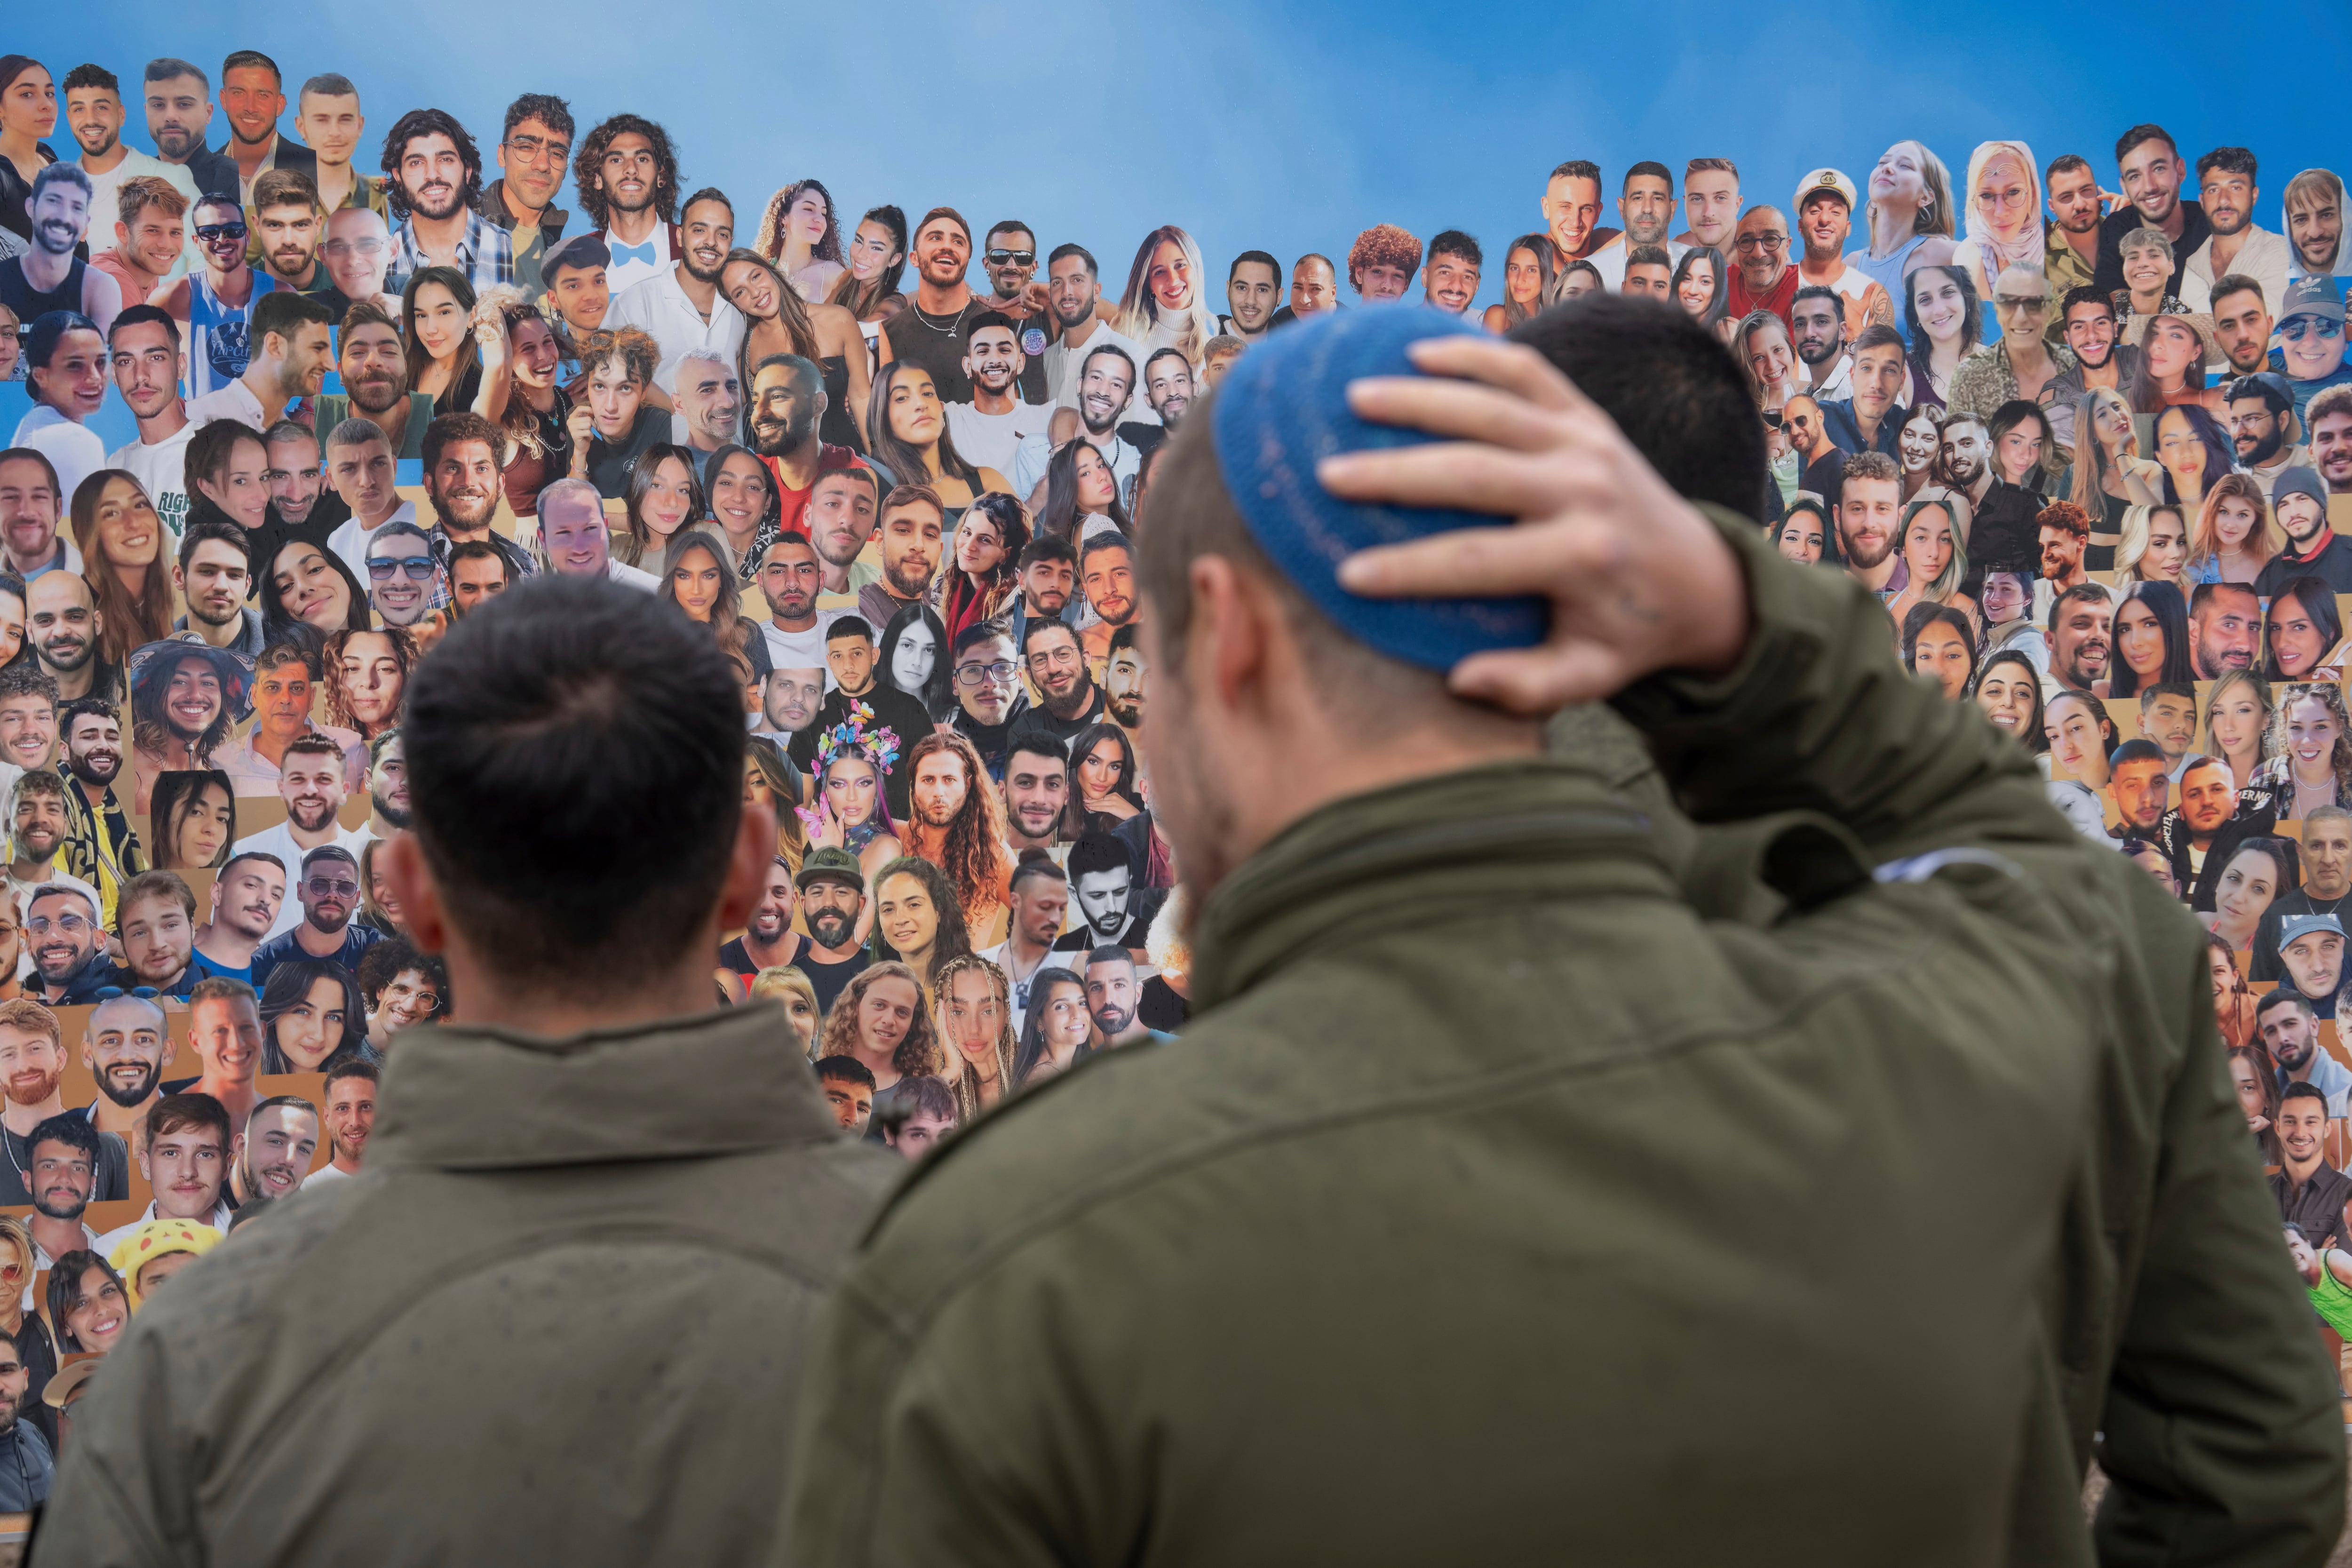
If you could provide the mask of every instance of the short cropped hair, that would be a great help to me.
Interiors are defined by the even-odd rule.
[[[1740,363],[1713,332],[1677,307],[1652,300],[1595,291],[1578,297],[1514,328],[1507,336],[1537,349],[1601,407],[1671,487],[1688,499],[1716,502],[1761,522],[1769,473],[1762,425]]]
[[[412,673],[404,735],[418,843],[442,888],[453,925],[478,946],[481,962],[524,986],[594,994],[604,975],[631,975],[675,960],[698,940],[728,874],[740,813],[746,738],[740,685],[715,639],[654,596],[605,581],[545,574],[519,584],[456,624]],[[635,825],[616,839],[614,822]]]

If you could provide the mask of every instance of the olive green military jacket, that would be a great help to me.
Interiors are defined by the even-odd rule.
[[[33,1552],[41,1568],[294,1564],[710,1564],[757,1561],[778,1533],[777,1476],[814,1307],[901,1163],[841,1135],[773,1005],[554,1040],[454,1026],[404,1034],[391,1055],[362,1173],[287,1200],[171,1279],[140,1313],[76,1407],[55,1497]]]
[[[2094,1560],[2078,1499],[2096,1430],[2112,1486],[2096,1543],[2108,1563],[2319,1563],[2341,1526],[2345,1456],[2333,1385],[2225,1072],[2195,925],[2137,868],[2071,831],[2015,744],[1891,659],[1883,610],[1843,577],[1780,563],[1746,521],[1718,515],[1750,578],[1757,634],[1740,668],[1720,681],[1653,679],[1617,700],[1694,820],[1659,831],[1595,768],[1555,758],[1483,767],[1340,801],[1297,822],[1232,876],[1201,911],[1191,1027],[1177,1044],[1105,1054],[954,1139],[893,1196],[821,1317],[790,1485],[786,1562],[799,1565],[1426,1564],[1438,1563],[2068,1564]]]

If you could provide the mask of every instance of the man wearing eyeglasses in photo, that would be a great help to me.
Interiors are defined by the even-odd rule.
[[[1992,304],[2001,326],[2001,338],[1970,352],[1955,370],[1948,396],[1948,412],[1989,419],[2003,404],[2019,399],[2039,403],[2050,413],[2058,444],[2072,447],[2073,402],[2054,400],[2049,391],[2061,376],[2076,369],[2075,356],[2065,346],[2050,344],[2043,331],[2051,309],[2049,285],[2042,268],[2013,264],[2003,268],[1995,279]]]
[[[346,728],[320,725],[311,717],[315,696],[325,675],[311,647],[287,641],[265,648],[256,659],[253,689],[254,720],[246,737],[217,751],[212,766],[227,773],[237,796],[263,799],[281,793],[289,753],[298,740],[321,734],[341,751],[344,761],[343,779],[355,777],[363,767],[367,752],[357,732]]]
[[[95,888],[75,879],[57,877],[26,899],[26,939],[35,964],[35,976],[26,978],[26,994],[51,1005],[65,1005],[68,997],[83,989],[90,973],[106,967],[100,919],[100,895]]]
[[[1790,262],[1790,225],[1780,210],[1768,204],[1750,206],[1737,223],[1732,243],[1732,266],[1726,312],[1727,319],[1738,319],[1758,310],[1770,310],[1787,325],[1801,277]]]
[[[267,990],[270,974],[278,963],[299,958],[325,959],[355,972],[367,949],[383,939],[381,932],[353,918],[362,907],[358,863],[352,852],[332,844],[310,850],[303,859],[296,885],[300,917],[291,929],[263,942],[253,955],[251,969],[256,992]]]
[[[502,175],[482,193],[481,214],[484,220],[509,233],[516,281],[530,300],[545,291],[541,265],[544,256],[562,241],[571,213],[552,205],[565,177],[576,125],[564,100],[545,94],[525,93],[509,106],[497,157]]]
[[[1021,684],[1018,648],[1003,621],[986,620],[968,626],[955,637],[950,657],[951,683],[959,703],[951,727],[972,742],[992,778],[1001,782],[1006,766],[1011,726],[1029,710],[1028,698]]]

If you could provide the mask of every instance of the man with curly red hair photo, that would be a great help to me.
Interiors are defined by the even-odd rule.
[[[1422,263],[1422,246],[1417,237],[1395,225],[1381,224],[1360,233],[1350,249],[1348,261],[1349,281],[1367,304],[1402,300]]]

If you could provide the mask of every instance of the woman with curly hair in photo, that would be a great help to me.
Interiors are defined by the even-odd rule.
[[[2340,683],[2309,682],[2281,687],[2270,727],[2270,759],[2256,771],[2252,784],[2273,791],[2279,820],[2301,820],[2312,809],[2325,805],[2352,808],[2352,722]]]

